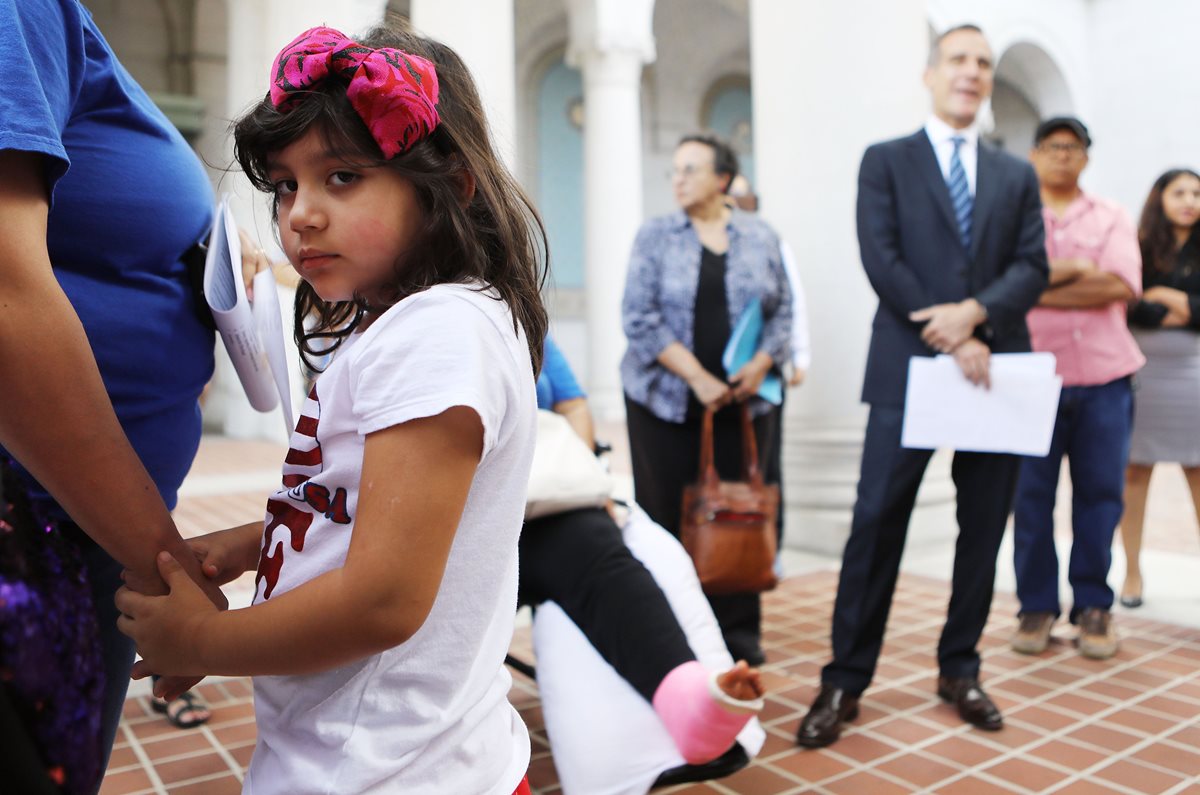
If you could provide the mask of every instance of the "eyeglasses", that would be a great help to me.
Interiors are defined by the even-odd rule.
[[[681,178],[688,180],[700,174],[712,171],[712,168],[707,166],[698,166],[690,164],[680,168],[673,168],[669,169],[665,172],[665,176],[668,180],[672,180],[676,178]]]
[[[1086,149],[1082,143],[1044,142],[1037,147],[1040,151],[1056,155],[1063,154],[1073,156],[1083,153]]]

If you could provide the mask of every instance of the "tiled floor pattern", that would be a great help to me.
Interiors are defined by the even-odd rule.
[[[770,692],[763,718],[769,736],[763,752],[751,766],[722,781],[676,788],[673,793],[868,795],[917,792],[971,795],[996,793],[1139,794],[1200,795],[1200,631],[1121,616],[1122,649],[1114,660],[1096,663],[1079,657],[1071,643],[1071,629],[1059,626],[1050,650],[1038,657],[1017,656],[1006,648],[1015,603],[1010,596],[998,595],[983,645],[986,688],[1005,712],[1007,724],[1002,732],[986,733],[968,728],[934,696],[934,650],[948,595],[944,583],[910,576],[902,576],[876,681],[864,698],[861,715],[835,746],[819,751],[800,751],[791,743],[794,730],[813,694],[819,668],[828,656],[828,621],[837,574],[819,572],[789,579],[766,598],[764,644],[770,661],[763,670]],[[215,795],[240,792],[240,775],[253,749],[254,725],[247,681],[225,680],[200,687],[214,708],[214,719],[202,730],[174,731],[139,698],[131,698],[102,795],[162,794]],[[511,697],[532,731],[533,753],[530,776],[535,793],[560,793],[534,684],[517,674]],[[528,630],[520,631],[513,647],[530,657]]]

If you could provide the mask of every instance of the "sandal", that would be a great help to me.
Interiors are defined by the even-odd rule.
[[[202,725],[210,720],[211,714],[208,707],[200,698],[189,690],[177,698],[169,702],[157,697],[152,697],[150,703],[151,707],[154,711],[164,715],[173,726],[183,729],[192,728]],[[203,717],[198,716],[203,713]]]

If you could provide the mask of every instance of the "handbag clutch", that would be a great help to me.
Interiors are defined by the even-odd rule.
[[[715,468],[713,454],[713,412],[707,409],[703,418],[700,452],[700,466],[698,481],[684,488],[682,510],[681,541],[692,559],[704,591],[709,594],[754,593],[773,589],[777,583],[774,567],[777,550],[777,521],[779,490],[777,485],[764,483],[758,461],[757,446],[748,406],[744,403],[740,406],[743,443],[743,476],[741,481],[721,481]]]
[[[527,492],[525,518],[528,520],[576,509],[604,506],[612,494],[612,480],[603,465],[562,415],[546,410],[538,410],[537,436]]]

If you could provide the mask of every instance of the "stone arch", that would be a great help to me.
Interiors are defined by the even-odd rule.
[[[1075,113],[1075,103],[1064,73],[1053,57],[1042,46],[1027,40],[1019,40],[1009,46],[999,58],[995,72],[995,86],[992,102],[992,113],[996,122],[991,136],[1005,149],[1020,157],[1026,156],[1038,121],[1051,116]]]
[[[753,112],[750,77],[746,74],[728,74],[714,81],[705,92],[700,107],[699,124],[702,129],[710,129],[727,139],[738,154],[741,171],[753,185],[755,180],[753,137]]]
[[[532,154],[529,186],[540,208],[548,235],[556,288],[581,289],[584,285],[584,278],[583,91],[582,74],[565,61],[566,48],[565,43],[546,51],[529,74],[527,116]]]

